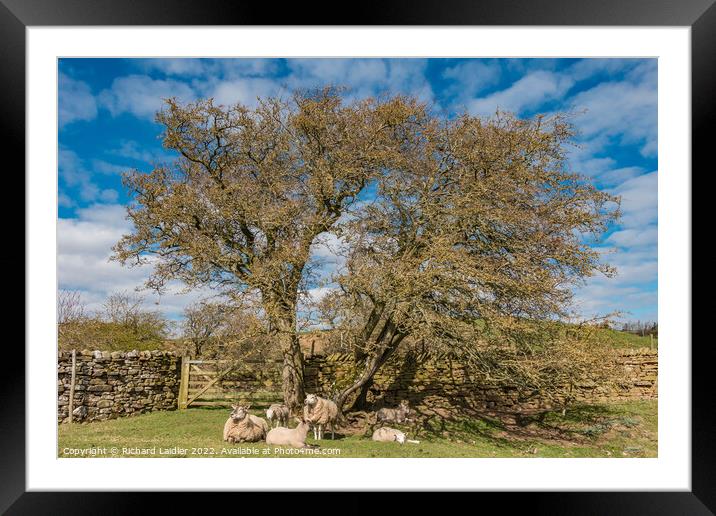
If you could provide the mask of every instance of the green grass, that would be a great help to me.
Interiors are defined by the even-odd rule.
[[[550,413],[541,421],[527,421],[521,426],[509,426],[488,418],[444,420],[435,416],[425,422],[416,435],[408,430],[408,437],[420,440],[420,444],[375,443],[366,435],[337,436],[336,440],[325,439],[320,442],[321,457],[636,457],[655,457],[657,453],[657,401],[637,401],[597,406],[578,406],[565,414]],[[290,455],[276,453],[276,449],[261,443],[230,444],[222,442],[222,429],[228,414],[225,409],[196,408],[183,411],[156,412],[139,416],[86,424],[60,425],[58,453],[59,457],[71,457],[70,449],[100,451],[94,456],[109,457],[149,456],[158,457],[220,457],[253,456],[266,457],[289,456],[306,457],[300,454]],[[132,455],[122,452],[123,448],[150,449],[149,455]],[[309,433],[308,443],[315,443]]]
[[[656,349],[658,346],[658,338],[651,339],[649,336],[642,336],[611,329],[599,329],[600,340],[602,339],[610,343],[615,348],[648,348],[652,346]]]

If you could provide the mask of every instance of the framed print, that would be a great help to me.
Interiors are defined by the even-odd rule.
[[[321,15],[309,21],[289,10],[268,14],[260,7],[187,2],[177,6],[4,1],[2,14],[7,156],[25,144],[27,247],[26,353],[9,347],[3,432],[6,444],[2,508],[9,513],[128,510],[139,491],[525,491],[540,512],[586,512],[710,514],[714,507],[708,387],[709,348],[691,343],[691,169],[706,157],[705,128],[712,119],[714,9],[710,2],[618,3],[589,7],[563,2],[485,3],[383,8],[343,23]],[[76,501],[83,491],[100,491],[78,510]]]

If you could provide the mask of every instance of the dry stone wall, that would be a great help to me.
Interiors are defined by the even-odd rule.
[[[77,351],[75,363],[75,381],[73,401],[73,421],[83,422],[112,419],[123,416],[161,410],[176,409],[179,387],[181,358],[170,352],[150,351],[111,352],[103,351]],[[72,352],[60,352],[58,358],[58,422],[65,422],[69,420],[70,388],[72,373]]]
[[[479,410],[484,409],[504,410],[518,412],[537,409],[552,408],[548,401],[534,397],[513,387],[490,387],[469,371],[460,362],[445,356],[426,354],[397,356],[388,361],[375,376],[366,399],[367,404],[373,408],[397,405],[402,399],[408,399],[413,406],[464,406]],[[606,388],[587,383],[579,386],[572,394],[577,401],[596,402],[612,400],[648,399],[657,398],[657,351],[649,349],[620,350],[619,360],[625,371],[625,381],[618,387]],[[336,389],[340,389],[349,384],[356,375],[356,366],[350,354],[335,354],[326,356],[314,356],[306,361],[305,379],[307,391],[331,396]]]
[[[181,372],[181,358],[172,352],[152,351],[111,352],[83,351],[76,354],[73,420],[83,422],[102,420],[160,410],[177,409]],[[535,409],[550,408],[546,401],[533,398],[511,387],[487,387],[456,360],[427,354],[396,356],[387,362],[376,375],[366,401],[374,408],[397,405],[402,399],[409,399],[413,406],[467,406],[478,410],[487,409],[518,412]],[[597,402],[611,400],[656,399],[658,390],[658,360],[656,349],[621,350],[619,359],[625,371],[625,382],[615,389],[586,384],[578,386],[575,397],[578,401]],[[356,365],[351,354],[306,356],[305,365],[306,391],[330,397],[356,377]],[[250,367],[261,369],[259,377],[241,370],[230,383],[230,389],[243,390],[270,389],[280,396],[280,386],[273,379],[280,376],[276,364],[252,363]],[[58,360],[58,422],[66,422],[69,418],[69,398],[72,364],[72,352],[60,352]]]

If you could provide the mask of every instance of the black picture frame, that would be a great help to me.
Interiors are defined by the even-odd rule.
[[[25,127],[25,29],[30,26],[143,25],[424,25],[668,26],[690,26],[692,43],[692,169],[713,170],[707,128],[715,122],[716,104],[716,11],[715,0],[564,0],[414,1],[386,0],[353,4],[349,15],[341,16],[335,5],[321,2],[277,4],[245,1],[195,0],[0,0],[0,90],[0,113],[2,157],[19,157],[15,170],[24,169]],[[692,490],[688,492],[485,493],[481,496],[528,503],[532,514],[713,514],[716,509],[716,461],[714,455],[714,412],[710,394],[713,354],[710,342],[678,343],[692,348]],[[26,492],[25,419],[25,352],[17,343],[2,350],[8,363],[14,367],[3,368],[0,411],[0,514],[123,514],[137,511],[139,493]],[[186,494],[162,493],[162,513],[183,507],[190,497]],[[5,271],[24,268],[24,250],[2,255]],[[8,227],[8,238],[15,242],[25,241],[25,226],[16,222]],[[6,181],[18,181],[13,192],[25,191],[23,177],[6,167]],[[353,493],[343,496],[344,509],[359,504],[359,494]],[[18,283],[13,290],[21,293],[19,273],[10,275]],[[212,494],[214,503],[228,498]]]

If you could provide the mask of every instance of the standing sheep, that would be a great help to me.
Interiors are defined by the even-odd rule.
[[[260,417],[252,415],[248,413],[250,406],[232,405],[232,413],[224,425],[223,440],[233,443],[242,442],[256,442],[264,439],[269,429],[266,421]]]
[[[319,440],[323,438],[323,429],[330,425],[332,439],[334,439],[334,434],[335,426],[338,416],[338,409],[336,403],[330,400],[319,397],[314,394],[307,394],[304,405],[304,419],[310,423],[313,427],[315,439]]]
[[[299,424],[293,429],[282,427],[278,427],[270,430],[266,437],[266,443],[268,444],[290,446],[296,448],[301,448],[310,447],[305,442],[309,427],[309,423],[303,419],[296,418]]]
[[[271,424],[272,427],[276,427],[281,426],[288,427],[289,411],[287,406],[283,404],[273,404],[267,409],[266,414],[267,418]],[[277,422],[275,426],[273,425],[274,421]]]

